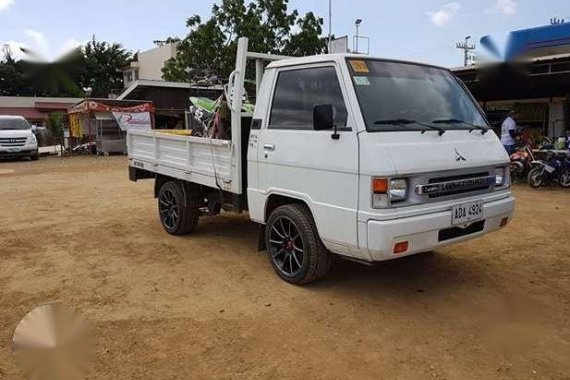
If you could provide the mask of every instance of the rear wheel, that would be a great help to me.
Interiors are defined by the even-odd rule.
[[[170,181],[163,184],[158,195],[158,207],[161,223],[166,232],[173,235],[183,235],[192,232],[197,226],[199,215],[199,211],[196,198],[188,189],[185,190],[180,182],[174,181]]]
[[[330,268],[331,262],[331,254],[324,246],[318,235],[317,230],[310,212],[303,205],[293,204],[279,207],[272,212],[267,223],[265,238],[269,260],[276,273],[284,280],[293,284],[307,284],[324,276]]]

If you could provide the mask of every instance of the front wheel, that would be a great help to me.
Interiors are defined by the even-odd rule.
[[[293,284],[307,284],[324,276],[330,268],[331,262],[331,254],[324,246],[318,235],[316,227],[310,212],[305,206],[297,204],[280,206],[272,212],[267,223],[265,237],[268,256],[271,264],[276,273],[284,280]]]
[[[529,185],[534,188],[538,188],[544,184],[543,172],[545,170],[541,167],[535,167],[529,171],[527,179]]]
[[[199,211],[195,197],[191,194],[187,194],[182,184],[177,181],[170,181],[163,184],[158,195],[158,207],[161,223],[166,232],[173,235],[183,235],[192,232],[197,226],[199,215]]]
[[[559,185],[566,188],[570,187],[570,169],[566,169],[562,171],[559,176]]]

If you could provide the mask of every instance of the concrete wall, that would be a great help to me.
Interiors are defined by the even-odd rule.
[[[138,79],[155,80],[162,80],[162,69],[164,66],[166,61],[173,57],[176,53],[176,44],[166,44],[144,52],[140,52],[138,55],[139,70]]]

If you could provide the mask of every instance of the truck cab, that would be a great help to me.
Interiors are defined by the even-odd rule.
[[[513,216],[514,199],[511,193],[507,154],[489,126],[481,109],[462,83],[448,69],[424,64],[343,54],[273,60],[258,76],[256,104],[250,125],[245,127],[240,113],[246,58],[260,59],[262,55],[246,54],[248,41],[240,41],[236,69],[232,74],[226,95],[232,114],[232,136],[226,147],[216,140],[210,146],[215,185],[198,175],[207,154],[207,150],[190,136],[184,143],[192,148],[183,155],[202,165],[177,175],[166,166],[177,150],[166,147],[174,138],[155,143],[152,152],[144,150],[151,142],[130,138],[129,151],[132,156],[133,177],[149,178],[147,171],[161,172],[157,168],[164,166],[163,175],[184,178],[180,193],[193,194],[191,204],[196,209],[210,198],[226,199],[229,192],[245,206],[233,209],[248,209],[251,220],[261,225],[260,247],[266,249],[270,263],[281,278],[295,284],[305,284],[321,277],[329,270],[332,254],[366,263],[394,259],[474,238],[504,227]],[[160,184],[169,183],[168,179],[155,176]],[[196,225],[192,218],[191,229]]]
[[[372,262],[405,256],[476,237],[504,226],[512,215],[514,203],[510,188],[507,154],[489,127],[481,110],[465,88],[447,69],[415,63],[371,58],[353,55],[325,55],[315,57],[277,61],[267,66],[254,116],[260,128],[250,131],[248,194],[251,219],[260,223],[267,223],[272,196],[299,199],[310,211],[323,244],[329,250],[361,261]],[[316,111],[327,108],[332,109],[332,122],[324,130],[315,123]]]

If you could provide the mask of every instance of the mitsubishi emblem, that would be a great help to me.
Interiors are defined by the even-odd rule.
[[[467,161],[465,157],[459,153],[457,149],[453,149],[455,150],[456,157],[456,161]]]

